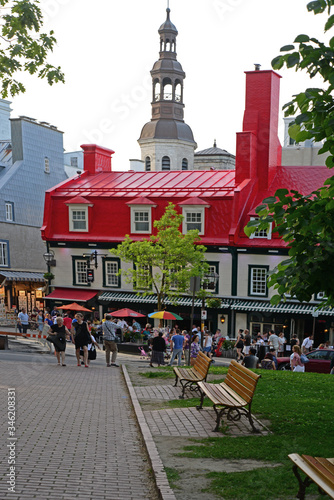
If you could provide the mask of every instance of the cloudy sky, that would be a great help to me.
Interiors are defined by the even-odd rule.
[[[113,169],[128,170],[130,158],[140,158],[140,150],[137,143],[142,127],[151,117],[151,85],[150,70],[159,56],[159,42],[158,29],[166,17],[167,0],[40,0],[45,18],[45,30],[54,29],[58,44],[52,56],[52,63],[61,65],[66,77],[66,85],[58,84],[52,87],[29,76],[24,79],[27,90],[25,94],[12,100],[12,117],[26,115],[55,125],[64,132],[64,146],[67,152],[78,150],[81,144],[96,143],[114,150]],[[184,93],[185,121],[191,126],[199,150],[212,146],[215,138],[219,147],[235,154],[235,133],[241,130],[244,106],[245,71],[254,69],[254,63],[261,63],[261,69],[271,69],[270,62],[279,52],[280,47],[292,42],[298,34],[303,33],[324,39],[323,30],[326,15],[314,15],[306,11],[308,0],[170,0],[171,19],[178,29],[177,48],[178,59],[186,73]],[[308,77],[293,70],[281,70],[281,105],[288,101],[292,95],[311,85]],[[283,136],[281,125],[281,141]]]

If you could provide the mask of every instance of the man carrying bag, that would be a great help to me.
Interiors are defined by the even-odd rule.
[[[120,366],[116,364],[117,353],[118,353],[116,342],[116,333],[118,326],[112,321],[112,316],[107,313],[105,323],[104,321],[102,325],[104,345],[105,347],[106,361],[107,367],[113,366],[117,367]],[[112,353],[111,362],[110,361],[110,353]]]

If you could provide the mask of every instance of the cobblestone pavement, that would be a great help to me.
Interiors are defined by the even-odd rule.
[[[218,437],[224,435],[220,432],[213,432],[216,417],[213,408],[204,407],[200,412],[194,407],[189,408],[181,408],[154,410],[152,411],[144,410],[144,415],[153,436],[194,437]],[[181,388],[170,385],[165,386],[135,387],[135,391],[137,396],[140,401],[153,401],[178,399],[181,393]],[[240,420],[237,421],[227,422],[223,417],[222,424],[227,423],[229,435],[253,435],[249,422],[246,416],[242,415]],[[254,424],[259,430],[261,435],[265,435],[269,432],[265,425],[258,420],[253,415]],[[196,397],[196,394],[186,391],[185,398],[190,397]]]
[[[74,357],[66,359],[67,367],[56,366],[54,356],[37,355],[31,360],[15,362],[1,360],[0,367],[1,420],[2,424],[0,464],[0,498],[57,500],[85,499],[132,500],[157,500],[157,493],[148,470],[149,466],[124,380],[120,368],[106,368],[102,360],[89,368],[77,367]],[[10,451],[7,445],[10,441],[7,430],[8,388],[15,389],[16,421],[15,462],[15,493],[8,491],[9,469],[8,459]]]

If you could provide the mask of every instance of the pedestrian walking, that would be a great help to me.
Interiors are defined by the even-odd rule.
[[[120,366],[116,364],[116,361],[118,352],[116,342],[116,336],[118,325],[112,321],[112,316],[107,313],[105,320],[102,325],[104,346],[105,346],[106,363],[107,367],[117,367]],[[111,356],[111,364],[110,361],[110,353],[112,353]]]
[[[22,333],[25,334],[26,334],[29,326],[29,316],[27,313],[25,308],[22,308],[21,312],[18,315],[18,322],[22,329]],[[20,327],[19,330],[20,332]]]
[[[49,334],[55,334],[53,342],[58,363],[58,366],[63,365],[61,366],[66,366],[65,362],[66,340],[67,336],[69,338],[70,334],[69,330],[65,326],[63,322],[63,318],[57,316],[56,323],[51,325],[49,329]],[[61,358],[61,364],[60,361],[60,356]]]
[[[166,351],[166,342],[164,338],[163,337],[163,332],[159,330],[158,336],[155,336],[152,340],[152,353],[150,365],[152,368],[154,363],[158,364],[158,367],[165,364],[164,359],[164,354]]]
[[[301,350],[303,354],[306,354],[312,350],[313,346],[313,335],[306,336],[302,344]]]
[[[244,345],[244,338],[243,331],[244,330],[240,329],[238,330],[238,334],[235,346],[237,351],[237,362],[239,362],[242,358],[243,360],[242,352]]]
[[[204,338],[203,351],[211,360],[212,341],[212,337],[211,332],[207,331],[206,330]]]
[[[71,332],[74,336],[74,340],[77,362],[77,366],[81,366],[80,355],[80,349],[84,350],[83,351],[84,364],[87,369],[88,367],[88,346],[91,342],[91,337],[88,329],[87,324],[83,319],[84,318],[81,313],[77,313],[75,316],[76,321],[72,323],[72,327]]]
[[[295,372],[305,372],[305,365],[302,363],[301,358],[301,350],[299,346],[295,345],[293,347],[293,352],[291,356],[290,357],[290,363],[291,369]]]
[[[181,366],[181,360],[183,349],[183,348],[185,341],[183,334],[182,336],[179,329],[175,329],[175,333],[172,337],[171,339],[172,353],[172,357],[170,362],[169,364],[171,367],[176,357],[178,358],[178,366]]]

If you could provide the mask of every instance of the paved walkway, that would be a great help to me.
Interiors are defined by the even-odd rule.
[[[2,425],[0,464],[0,498],[23,499],[68,499],[157,500],[157,494],[148,470],[149,466],[128,393],[120,368],[106,368],[104,364],[95,364],[91,368],[77,367],[74,358],[67,357],[67,367],[56,366],[54,356],[32,355],[31,361],[15,362],[1,360],[0,364],[1,402],[0,416]],[[16,482],[15,493],[8,491],[9,453],[8,443],[14,443],[7,433],[7,388],[15,389],[16,416],[15,467]]]

